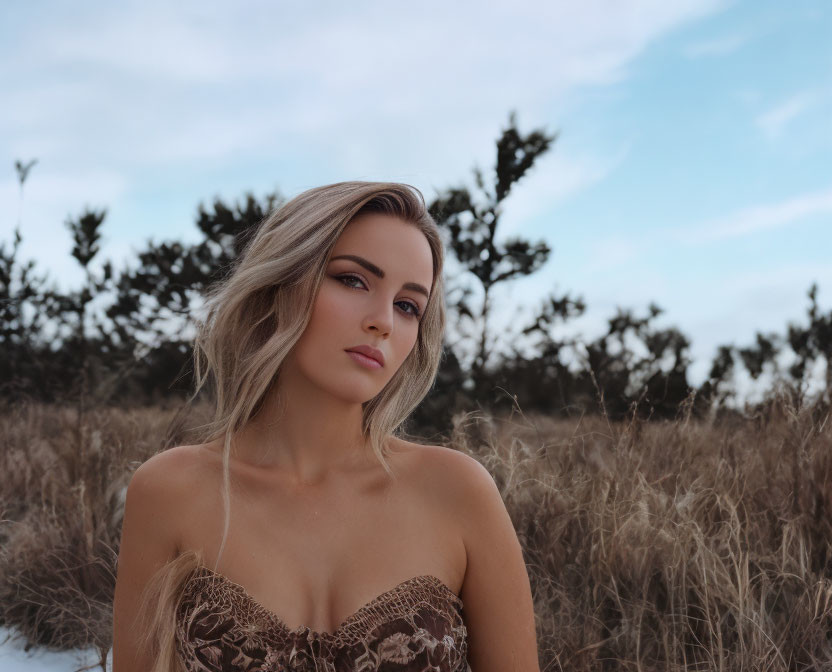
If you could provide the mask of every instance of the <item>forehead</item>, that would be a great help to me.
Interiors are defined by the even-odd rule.
[[[380,266],[385,272],[394,275],[408,275],[407,280],[421,281],[429,287],[433,277],[433,259],[430,246],[426,237],[416,226],[393,216],[379,213],[366,213],[352,219],[343,230],[332,251],[332,255],[343,254],[357,254]]]

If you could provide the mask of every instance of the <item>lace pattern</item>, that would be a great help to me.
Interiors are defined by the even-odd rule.
[[[291,630],[272,612],[261,605],[238,584],[206,567],[197,567],[186,582],[176,613],[176,646],[179,657],[188,672],[466,672],[467,636],[462,600],[439,579],[431,575],[416,576],[381,594],[349,616],[331,633],[314,631],[304,625]]]

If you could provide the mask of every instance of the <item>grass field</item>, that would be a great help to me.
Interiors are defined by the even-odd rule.
[[[683,417],[673,422],[608,422],[603,414],[558,420],[515,413],[500,419],[481,413],[460,415],[446,443],[475,457],[489,469],[501,491],[523,546],[535,598],[541,670],[589,671],[622,670],[832,670],[832,420],[828,404],[801,408],[782,395],[750,418],[706,421]],[[0,625],[17,629],[34,644],[64,649],[98,647],[104,657],[111,643],[111,602],[125,488],[133,469],[159,449],[187,441],[185,427],[205,418],[205,409],[183,419],[172,409],[94,410],[79,421],[73,409],[26,406],[0,416],[0,508]]]

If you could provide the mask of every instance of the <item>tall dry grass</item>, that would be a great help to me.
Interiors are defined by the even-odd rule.
[[[0,623],[15,629],[27,640],[27,650],[32,644],[60,650],[93,647],[101,651],[102,668],[112,641],[112,601],[126,487],[135,468],[154,453],[188,436],[176,409],[149,408],[137,410],[103,409],[88,411],[80,419],[76,408],[25,404],[0,415]],[[208,413],[197,408],[192,419]]]
[[[524,548],[535,600],[542,670],[832,670],[832,421],[828,404],[799,409],[788,396],[779,396],[752,418],[740,421],[696,422],[686,417],[673,422],[651,423],[635,420],[613,426],[601,416],[572,421],[517,417],[505,422],[486,417],[460,419],[452,442],[484,463],[498,482]]]
[[[828,405],[801,406],[784,394],[747,419],[698,421],[686,416],[674,422],[608,422],[603,415],[563,420],[517,414],[501,419],[482,414],[459,415],[447,444],[474,456],[490,470],[502,493],[524,549],[535,600],[541,669],[574,671],[639,670],[832,670],[832,421]],[[187,436],[171,410],[95,411],[80,428],[70,411],[33,406],[1,418],[0,501],[6,521],[0,530],[0,619],[35,643],[62,648],[97,645],[104,655],[111,644],[111,603],[125,486],[134,467],[158,450]]]

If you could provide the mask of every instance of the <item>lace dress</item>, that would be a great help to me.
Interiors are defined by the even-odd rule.
[[[193,672],[467,672],[467,643],[462,600],[440,579],[431,575],[416,576],[379,595],[346,618],[332,633],[315,631],[304,625],[290,630],[278,616],[258,603],[242,586],[204,566],[198,566],[186,581],[176,612],[176,649],[184,668]]]

